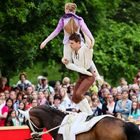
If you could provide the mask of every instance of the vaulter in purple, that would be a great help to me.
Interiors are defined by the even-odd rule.
[[[65,6],[65,14],[61,17],[55,30],[41,43],[40,48],[43,49],[47,43],[58,35],[63,28],[64,32],[64,37],[63,42],[64,46],[62,62],[65,57],[70,62],[72,62],[72,58],[71,53],[72,51],[69,45],[69,38],[71,34],[76,33],[80,34],[80,30],[91,40],[93,47],[95,42],[94,39],[94,38],[91,33],[84,21],[83,18],[75,14],[76,12],[77,5],[74,3],[66,3]],[[98,72],[94,63],[93,62],[92,69],[92,73],[88,71],[84,68],[79,67],[73,64],[74,63],[70,63],[66,65],[65,65],[68,69],[76,71],[80,73],[85,74],[90,76],[95,75],[97,80],[100,77]],[[83,41],[80,43],[84,43],[84,40],[81,35],[81,37]]]

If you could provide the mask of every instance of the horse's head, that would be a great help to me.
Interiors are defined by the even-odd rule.
[[[58,129],[60,128],[54,129],[53,128],[54,128],[60,125],[63,119],[66,114],[62,112],[61,111],[49,106],[50,105],[43,105],[39,106],[32,108],[28,111],[26,112],[22,112],[26,118],[27,119],[27,123],[29,127],[32,132],[32,137],[37,137],[41,135],[43,133],[37,133],[43,131],[43,128],[46,128],[53,137],[55,140],[55,138],[57,135]],[[52,128],[53,130],[51,130]],[[50,130],[52,131],[49,131]]]
[[[24,111],[19,109],[18,111],[25,116],[26,120],[26,123],[32,132],[31,134],[31,138],[27,139],[30,140],[41,140],[41,137],[40,132],[42,132],[44,127],[43,126],[40,121],[39,118],[34,116],[30,115],[30,110]]]

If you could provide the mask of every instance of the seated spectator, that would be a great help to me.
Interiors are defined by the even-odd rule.
[[[33,85],[29,85],[26,89],[25,94],[31,96],[32,92],[34,92],[34,88]]]
[[[33,99],[37,99],[36,100],[38,99],[38,95],[37,91],[33,91],[35,92],[32,92],[31,97],[32,95]]]
[[[136,94],[132,94],[130,97],[130,100],[133,102],[138,102],[138,98]]]
[[[115,114],[115,117],[124,121],[125,121],[124,116],[123,118],[122,113],[119,113],[119,112]]]
[[[8,113],[10,113],[13,109],[13,104],[14,104],[12,99],[11,98],[7,98],[9,99],[6,99],[6,104],[5,104],[8,108]]]
[[[123,90],[128,90],[128,85],[126,80],[124,79],[126,78],[120,78],[119,85],[117,88],[118,92],[121,92]]]
[[[127,120],[129,115],[131,111],[132,103],[132,101],[128,99],[128,90],[123,90],[122,93],[122,99],[117,101],[115,109],[116,114],[117,113],[121,113],[124,119]]]
[[[129,120],[131,120],[132,122],[132,119],[135,123],[138,119],[140,122],[140,111],[138,107],[138,102],[134,102],[136,101],[132,102],[132,106],[131,111],[129,114]]]
[[[4,91],[5,97],[5,99],[8,99],[10,95],[10,92],[7,90]]]
[[[59,95],[54,95],[54,98],[52,107],[53,107],[57,109],[61,109],[60,105],[62,97]]]
[[[63,86],[60,90],[60,94],[59,94],[62,98],[61,102],[61,106],[64,110],[65,111],[68,109],[73,108],[73,104],[74,105],[72,101],[69,97],[67,91],[67,87],[68,86],[64,87],[64,84]]]
[[[107,98],[106,103],[103,104],[102,109],[103,114],[107,114],[114,115],[115,102],[113,96],[114,95],[109,94]]]
[[[44,76],[41,80],[41,84],[40,89],[37,90],[40,91],[44,91],[42,92],[46,91],[50,94],[54,94],[53,95],[55,94],[53,87],[51,87],[48,83],[48,79],[45,77]]]
[[[115,98],[118,92],[116,87],[114,87],[111,89],[111,93],[113,96],[115,100]]]
[[[0,92],[0,99],[4,101],[3,102],[1,105],[2,106],[4,106],[6,102],[6,97],[4,92]]]
[[[93,100],[98,99],[99,101],[98,107],[101,109],[102,109],[102,104],[99,99],[99,97],[97,93],[93,93],[91,96],[91,100]]]
[[[9,96],[13,101],[13,106],[14,110],[17,110],[19,105],[19,100],[17,100],[17,96],[16,92],[12,90],[11,92],[10,90],[10,96]]]
[[[62,88],[63,86],[67,88],[67,93],[70,93],[70,78],[68,77],[64,77],[62,81]]]
[[[102,114],[102,110],[98,107],[100,102],[98,98],[93,98],[92,101],[92,108],[91,106],[94,116],[98,116]]]
[[[54,85],[55,94],[58,94],[60,89],[62,86],[60,81],[56,81],[55,86]]]
[[[8,117],[6,124],[6,125],[10,123],[12,126],[21,126],[20,122],[18,118],[15,110],[12,110]],[[11,122],[8,121],[13,121]]]
[[[43,91],[40,91],[38,94],[38,105],[41,105],[46,104],[47,100]]]
[[[110,95],[110,93],[109,89],[105,88],[101,91],[101,95],[100,98],[99,98],[101,103],[104,104],[106,103],[108,95]]]
[[[17,83],[17,87],[21,90],[23,91],[27,89],[28,86],[32,85],[30,81],[28,80],[27,79],[27,75],[23,72],[24,73],[20,73],[19,80]]]
[[[5,126],[6,119],[8,115],[8,107],[4,104],[5,100],[1,98],[0,99],[0,126]]]
[[[30,109],[31,105],[32,97],[30,96],[24,95],[23,98],[22,102],[25,104],[25,110],[26,110]]]
[[[16,115],[20,123],[20,125],[25,125],[25,116],[22,114],[17,110],[16,113]],[[25,107],[26,107],[25,103],[21,101],[19,104],[19,109],[25,111]]]
[[[11,89],[11,87],[7,85],[9,84],[6,82],[8,82],[6,77],[0,77],[0,92],[3,92],[7,90],[8,91],[12,90]]]
[[[47,98],[47,100],[49,105],[53,105],[54,101],[54,97],[56,94],[54,95],[50,94]],[[57,94],[57,95],[58,95],[59,94]]]
[[[37,99],[33,99],[31,102],[31,108],[38,106],[38,104]]]

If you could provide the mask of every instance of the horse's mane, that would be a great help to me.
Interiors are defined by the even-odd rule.
[[[68,114],[64,112],[62,112],[62,111],[51,106],[47,104],[43,104],[45,105],[42,105],[32,108],[34,110],[39,110],[37,109],[42,110],[46,112],[52,112],[59,115],[64,117],[64,116]]]

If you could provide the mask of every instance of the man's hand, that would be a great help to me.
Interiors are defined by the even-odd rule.
[[[69,63],[69,59],[68,61],[67,59],[63,57],[61,61],[62,61],[63,64],[67,65]]]
[[[45,47],[46,43],[47,42],[42,42],[40,46],[40,49],[43,49]]]

